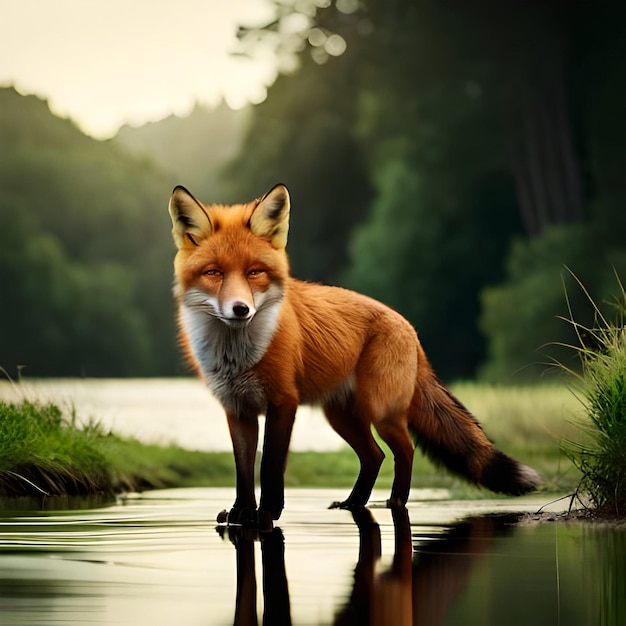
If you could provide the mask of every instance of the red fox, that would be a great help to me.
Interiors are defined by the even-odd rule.
[[[360,473],[348,498],[331,506],[351,509],[367,504],[384,456],[371,431],[372,425],[394,454],[395,472],[388,506],[404,506],[408,499],[415,443],[420,446],[430,459],[469,481],[497,492],[518,495],[534,490],[540,483],[539,474],[495,448],[471,413],[439,382],[410,323],[392,309],[368,297],[346,289],[303,282],[290,276],[286,249],[291,201],[286,186],[277,184],[262,197],[246,204],[205,206],[180,185],[174,189],[169,206],[177,252],[174,263],[180,339],[186,357],[224,407],[233,446],[236,468],[236,499],[230,512],[220,514],[219,521],[253,525],[278,519],[284,507],[284,472],[296,409],[300,403],[320,405],[333,429],[354,449],[360,461]],[[260,472],[261,493],[258,511],[254,487],[254,468],[258,439],[258,415],[267,415]]]

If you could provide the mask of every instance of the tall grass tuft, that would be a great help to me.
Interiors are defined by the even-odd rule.
[[[38,493],[42,495],[75,494],[101,492],[112,492],[112,475],[106,458],[98,448],[97,443],[102,434],[96,425],[88,425],[82,429],[76,429],[56,405],[35,403],[25,400],[20,403],[0,402],[0,496],[17,496]]]
[[[581,472],[582,476],[577,492],[579,499],[598,512],[623,516],[626,512],[626,329],[624,322],[626,315],[626,292],[618,276],[619,293],[611,303],[616,312],[615,321],[610,321],[600,310],[580,281],[574,277],[594,308],[595,316],[593,327],[589,328],[579,324],[574,320],[570,309],[569,322],[575,327],[579,345],[572,347],[579,353],[582,363],[581,374],[570,372],[577,377],[586,418],[580,425],[584,435],[584,441],[564,441],[565,452]]]

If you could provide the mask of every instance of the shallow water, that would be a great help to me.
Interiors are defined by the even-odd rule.
[[[216,528],[215,513],[231,504],[232,489],[188,489],[153,492],[97,508],[63,510],[61,503],[46,510],[0,512],[0,623],[5,624],[141,624],[162,625],[253,624],[284,624],[344,624],[499,625],[619,625],[626,621],[626,532],[564,522],[516,525],[506,512],[535,511],[543,502],[540,497],[460,503],[448,500],[446,491],[414,491],[406,517],[375,506],[356,514],[325,508],[341,495],[334,490],[288,490],[280,529],[259,539],[253,533]],[[563,502],[551,506],[558,511]]]

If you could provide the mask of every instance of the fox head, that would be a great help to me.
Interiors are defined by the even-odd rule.
[[[258,312],[281,300],[288,271],[286,248],[289,223],[290,200],[287,188],[279,183],[260,198],[247,204],[226,205],[204,205],[182,186],[174,188],[169,204],[169,210],[173,225],[172,234],[178,250],[174,263],[178,297],[187,308],[202,309],[228,326],[247,326]]]

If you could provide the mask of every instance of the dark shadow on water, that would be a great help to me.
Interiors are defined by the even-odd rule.
[[[428,543],[428,548],[414,553],[409,516],[407,510],[403,508],[392,511],[395,538],[393,561],[388,570],[378,573],[376,568],[381,556],[381,530],[369,509],[359,508],[351,512],[359,533],[359,548],[352,590],[347,602],[337,612],[333,624],[338,625],[361,625],[392,626],[413,625],[436,626],[444,623],[445,614],[465,585],[474,565],[489,548],[494,537],[508,534],[519,517],[512,515],[472,517],[450,528],[441,538]],[[271,533],[260,534],[252,529],[219,526],[217,530],[223,538],[228,537],[235,547],[237,568],[237,592],[234,624],[238,626],[257,625],[257,590],[254,543],[260,540],[262,559],[264,611],[262,624],[267,625],[291,624],[290,601],[284,559],[284,536],[278,527]]]
[[[409,516],[406,509],[392,510],[395,536],[392,566],[385,571],[376,573],[376,566],[381,554],[379,528],[369,509],[359,509],[352,513],[359,530],[360,545],[353,590],[348,603],[337,615],[335,625],[377,624],[383,626],[411,624],[429,626],[443,625],[446,613],[466,584],[474,565],[489,548],[494,537],[507,534],[518,518],[514,516],[486,516],[470,518],[450,528],[442,537],[428,543],[428,548],[414,553]]]
[[[435,625],[443,624],[448,611],[466,587],[474,569],[491,550],[495,540],[509,536],[513,532],[515,524],[519,521],[519,516],[514,514],[471,517],[450,528],[441,539],[427,544],[416,551],[413,563],[412,585],[414,624]]]

